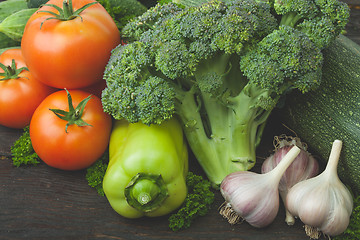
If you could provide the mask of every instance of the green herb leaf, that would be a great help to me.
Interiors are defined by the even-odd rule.
[[[212,191],[211,183],[207,180],[206,180],[201,176],[196,175],[190,171],[187,176],[186,182],[188,189],[188,193],[183,204],[177,212],[173,214],[169,217],[169,226],[171,230],[176,231],[190,227],[191,224],[194,219],[200,216],[205,216],[208,212],[214,200],[215,195]]]
[[[31,165],[35,166],[40,163],[40,159],[38,155],[35,152],[32,146],[31,139],[30,140],[29,126],[28,126],[24,128],[24,132],[20,137],[19,139],[15,141],[15,142],[11,148],[12,159],[13,161],[13,165],[17,167],[25,165]]]
[[[105,195],[102,184],[104,176],[105,175],[109,160],[109,156],[108,151],[105,151],[105,152],[102,157],[98,160],[91,166],[87,168],[86,179],[88,182],[89,186],[90,186],[96,189],[96,190],[100,196],[105,196]]]

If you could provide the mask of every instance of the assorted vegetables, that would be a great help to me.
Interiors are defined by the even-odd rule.
[[[213,0],[198,6],[183,8],[173,3],[157,5],[129,23],[123,28],[122,35],[129,43],[115,48],[103,75],[108,85],[103,91],[102,100],[104,110],[116,119],[124,118],[131,122],[141,122],[147,124],[158,124],[174,116],[180,117],[189,146],[209,179],[216,188],[227,175],[235,171],[252,169],[256,161],[256,148],[260,143],[264,127],[271,112],[285,96],[295,89],[304,93],[312,90],[319,86],[321,79],[323,57],[321,50],[340,34],[348,20],[349,10],[346,4],[334,0],[331,5],[324,1],[303,0],[299,1],[275,1],[273,5],[264,1],[246,0],[219,1]]]
[[[262,139],[262,134],[271,113],[288,96],[314,94],[328,84],[334,96],[343,94],[336,84],[347,81],[344,74],[332,74],[337,65],[351,71],[355,96],[358,85],[356,80],[358,53],[351,51],[360,47],[351,44],[341,35],[349,19],[349,7],[340,1],[298,0],[265,1],[251,0],[161,0],[153,7],[135,0],[7,0],[0,3],[0,124],[12,128],[22,128],[24,132],[11,148],[14,166],[45,164],[63,170],[86,170],[86,180],[101,196],[105,196],[115,212],[126,218],[131,218],[168,216],[169,228],[174,231],[188,228],[197,217],[206,215],[213,205],[216,190],[225,201],[218,211],[232,225],[242,220],[259,229],[270,225],[277,215],[281,198],[286,211],[286,223],[292,226],[296,220],[302,222],[309,237],[315,240],[322,234],[340,239],[356,234],[359,217],[357,191],[353,196],[337,175],[338,167],[350,161],[357,170],[359,152],[346,145],[357,141],[352,127],[343,139],[345,144],[345,161],[339,157],[342,147],[341,134],[335,131],[319,144],[321,148],[329,150],[328,142],[333,140],[333,147],[324,171],[319,174],[320,164],[308,151],[307,145],[297,137],[275,136],[275,152],[263,161],[260,174],[252,170],[256,160],[256,150]],[[190,160],[197,160],[206,177],[194,174],[189,167]],[[350,53],[354,60],[349,67],[337,62]],[[295,116],[291,106],[288,117],[307,120],[309,124],[320,123],[300,115]],[[342,78],[329,84],[330,76]],[[302,125],[299,133],[309,139]],[[304,109],[317,101],[310,98]],[[196,159],[188,158],[190,148]],[[349,109],[356,118],[359,113]],[[342,166],[340,173],[348,171]],[[353,180],[345,177],[347,183]],[[315,124],[314,128],[323,129]]]

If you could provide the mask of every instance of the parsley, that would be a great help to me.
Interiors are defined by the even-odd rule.
[[[171,230],[176,231],[190,227],[191,224],[194,219],[200,216],[205,216],[208,212],[214,200],[215,195],[211,190],[211,183],[207,180],[203,179],[203,177],[194,174],[190,171],[187,176],[186,183],[188,189],[188,193],[183,204],[177,212],[173,214],[169,217],[169,226]]]
[[[24,131],[22,135],[15,142],[11,147],[11,151],[13,163],[14,166],[18,167],[24,165],[33,165],[35,166],[40,163],[40,159],[38,155],[36,154],[34,150],[30,139],[29,126],[28,126],[23,129]]]

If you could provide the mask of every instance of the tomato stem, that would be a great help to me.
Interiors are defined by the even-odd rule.
[[[72,17],[73,13],[72,1],[70,0],[70,3],[68,0],[64,0],[63,3],[64,16],[65,18],[69,18],[70,19]]]
[[[53,112],[56,116],[65,121],[67,121],[67,123],[65,127],[65,132],[68,133],[67,128],[71,125],[75,124],[80,127],[85,126],[93,126],[89,124],[82,120],[82,116],[86,105],[89,100],[91,99],[91,95],[84,99],[78,104],[76,108],[74,108],[71,95],[67,89],[64,90],[67,92],[68,104],[69,111],[67,111],[59,109],[48,109]]]
[[[2,63],[0,63],[0,68],[3,69],[4,72],[0,74],[3,78],[0,79],[0,80],[4,80],[15,79],[20,78],[19,74],[24,70],[28,71],[28,68],[24,67],[17,69],[16,64],[14,59],[12,59],[12,63],[11,66],[6,66]]]
[[[76,18],[77,17],[81,18],[81,22],[82,21],[82,17],[80,15],[83,11],[92,5],[99,3],[96,1],[89,3],[86,4],[80,8],[74,11],[72,0],[64,0],[62,8],[54,4],[44,4],[44,6],[54,7],[53,8],[58,11],[58,13],[52,12],[54,11],[40,10],[39,12],[49,13],[50,14],[54,16],[52,17],[47,18],[41,23],[40,28],[41,29],[44,23],[45,22],[52,19],[56,19],[62,21],[68,21]]]

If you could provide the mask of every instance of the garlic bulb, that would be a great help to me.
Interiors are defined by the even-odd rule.
[[[318,174],[319,166],[317,161],[307,150],[307,145],[301,141],[298,137],[294,137],[282,135],[274,138],[275,153],[270,156],[263,162],[261,172],[265,173],[270,171],[277,166],[282,159],[293,146],[298,146],[301,150],[299,154],[286,170],[281,179],[279,183],[279,190],[280,196],[285,204],[287,194],[290,188],[299,182],[304,180],[315,176]],[[286,216],[285,221],[288,225],[292,225],[295,223],[295,219],[291,213],[286,209],[285,210]]]
[[[302,222],[306,225],[307,234],[312,238],[316,238],[320,236],[319,231],[326,235],[335,236],[340,234],[345,231],[349,223],[350,217],[353,207],[353,199],[350,192],[340,180],[337,173],[337,167],[343,142],[339,140],[335,140],[333,144],[327,165],[324,171],[316,177],[308,179],[298,183],[289,190],[286,201],[287,208],[293,216],[298,216]]]
[[[242,218],[254,227],[264,227],[270,224],[275,218],[277,214],[279,206],[279,196],[278,185],[281,177],[287,168],[300,152],[298,147],[294,146],[285,156],[281,162],[271,171],[264,174],[260,174],[248,171],[241,171],[230,174],[223,180],[220,187],[220,191],[226,202],[220,207],[220,213],[223,217],[228,219],[229,223],[233,224],[237,222]]]

